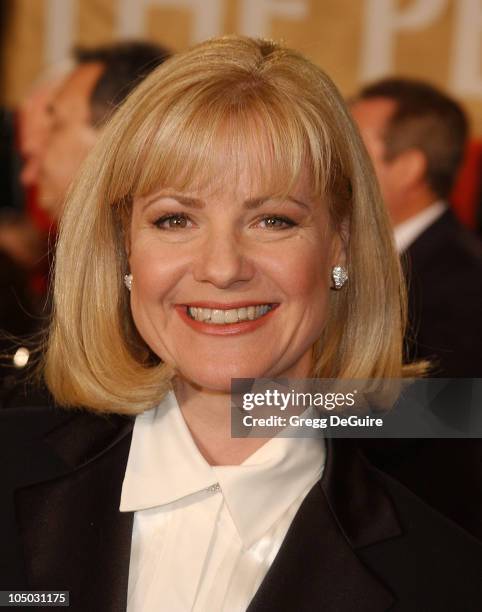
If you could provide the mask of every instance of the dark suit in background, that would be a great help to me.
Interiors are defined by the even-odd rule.
[[[460,225],[451,211],[447,210],[412,243],[402,256],[407,279],[409,303],[409,328],[406,336],[407,354],[408,361],[427,359],[434,362],[434,370],[428,375],[447,378],[470,377],[482,377],[482,246],[476,237]]]
[[[424,81],[397,77],[387,77],[363,87],[352,103],[351,109],[373,162],[383,197],[400,242],[408,238],[407,229],[412,229],[431,206],[449,199],[463,159],[468,137],[468,122],[464,109],[445,92]],[[481,248],[474,236],[460,226],[450,211],[445,211],[416,238],[402,257],[408,282],[409,298],[409,328],[406,338],[405,361],[428,359],[435,366],[429,376],[462,378],[482,376],[482,277]],[[397,439],[375,440],[365,439],[362,445],[371,462],[403,483],[425,501],[482,540],[482,440],[474,439]],[[468,382],[462,393],[454,393],[447,404],[456,416],[454,420],[465,418],[466,403],[463,395],[471,390]],[[461,381],[453,381],[450,386],[457,386]],[[460,604],[453,610],[464,610]]]
[[[451,211],[447,210],[435,221],[411,244],[402,257],[407,278],[409,293],[409,330],[406,337],[407,361],[427,359],[433,362],[435,367],[427,376],[453,378],[482,377],[482,248],[477,238],[460,225]],[[426,502],[463,527],[482,541],[482,439],[410,439],[386,440],[364,439],[359,442],[372,463],[401,482]],[[450,398],[451,409],[460,416],[468,405],[466,399],[460,391]],[[466,390],[470,394],[470,383]]]

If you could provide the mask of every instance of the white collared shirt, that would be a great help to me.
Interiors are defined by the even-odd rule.
[[[290,525],[305,496],[322,475],[325,459],[325,444],[321,438],[272,438],[239,466],[210,466],[198,450],[187,427],[174,394],[171,390],[158,407],[137,416],[123,484],[120,511],[135,511],[128,585],[128,612],[222,612],[245,611],[275,558]]]
[[[400,254],[407,249],[418,237],[424,231],[442,215],[448,207],[444,201],[437,201],[429,206],[419,213],[411,217],[405,221],[394,227],[394,236],[397,250]]]

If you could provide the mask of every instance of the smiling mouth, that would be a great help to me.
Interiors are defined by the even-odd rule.
[[[187,313],[190,318],[197,321],[217,325],[221,325],[234,324],[246,321],[253,321],[262,317],[275,308],[278,304],[267,304],[254,305],[237,308],[227,309],[214,309],[202,307],[187,306]]]

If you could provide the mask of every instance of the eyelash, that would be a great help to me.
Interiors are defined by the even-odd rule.
[[[162,230],[177,229],[184,229],[183,227],[179,228],[180,227],[164,227],[161,225],[167,221],[176,220],[182,219],[187,221],[188,219],[187,215],[181,214],[167,214],[157,219],[154,224],[157,228]]]
[[[188,215],[182,214],[167,214],[157,219],[154,224],[157,228],[164,231],[168,230],[185,229],[185,227],[174,226],[166,227],[161,224],[175,220],[182,220],[189,221]],[[267,215],[258,220],[260,222],[270,220],[283,223],[283,227],[278,227],[265,228],[270,229],[286,230],[297,225],[298,224],[288,217],[281,215]]]

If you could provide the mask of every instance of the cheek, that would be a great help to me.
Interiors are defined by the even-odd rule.
[[[133,304],[147,305],[162,298],[168,288],[169,282],[169,277],[168,266],[166,266],[166,260],[161,258],[150,249],[134,246],[129,260],[130,266],[130,270],[134,278],[132,293],[132,298]]]
[[[394,181],[389,167],[388,169],[385,165],[381,165],[378,171],[378,177],[381,193],[386,205],[390,206],[393,200],[397,195],[398,190],[397,185],[397,181]]]
[[[74,177],[80,164],[79,156],[76,149],[79,145],[60,135],[51,138],[44,157],[43,167],[45,172],[49,177],[49,179],[61,185],[68,186],[70,182]]]
[[[327,292],[329,285],[330,265],[328,248],[323,246],[323,240],[322,236],[317,236],[313,241],[296,244],[293,249],[286,250],[276,263],[276,274],[287,295],[294,299],[305,300],[312,298],[318,298]]]
[[[48,150],[52,159],[60,160],[64,166],[73,167],[78,167],[82,163],[97,141],[97,134],[90,128],[83,126],[75,126],[63,130],[52,137],[49,145]]]
[[[160,260],[150,251],[134,248],[129,259],[129,266],[133,279],[132,289],[130,293],[130,304],[133,320],[138,332],[148,346],[162,359],[167,361],[165,352],[164,341],[169,322],[168,318],[169,309],[165,307],[166,298],[169,294],[172,284],[165,266],[160,264]]]
[[[174,257],[171,249],[151,238],[146,238],[141,235],[131,243],[131,251],[129,259],[130,272],[133,276],[133,286],[131,294],[131,303],[133,312],[147,312],[151,309],[163,307],[167,311],[170,305],[175,302],[175,297],[183,284],[183,280],[187,277],[185,261],[180,257]]]

